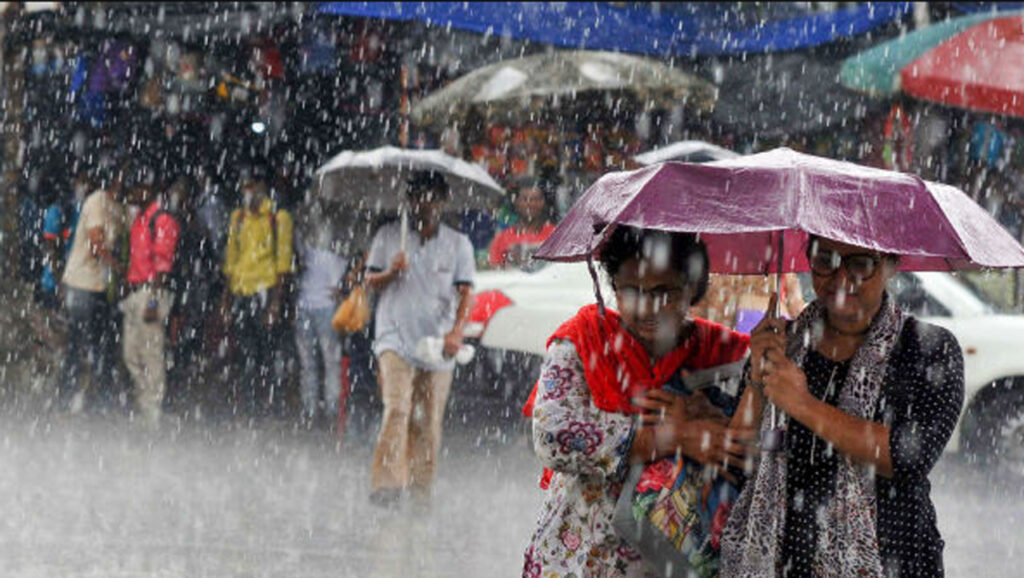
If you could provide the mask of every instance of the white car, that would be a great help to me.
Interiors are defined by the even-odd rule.
[[[956,336],[964,352],[966,388],[964,416],[947,449],[954,451],[963,448],[980,457],[997,458],[1000,465],[1024,473],[1024,316],[1000,314],[953,275],[946,273],[903,273],[893,280],[890,289],[904,309],[925,321],[948,328]],[[594,301],[593,281],[585,264],[551,263],[534,272],[510,271],[479,273],[476,290],[491,307],[490,311],[478,312],[468,332],[478,341],[480,362],[489,365],[489,383],[500,384],[504,401],[510,405],[505,414],[513,414],[525,399],[537,376],[547,337],[581,307]],[[612,306],[614,298],[606,282],[602,281],[602,293]]]

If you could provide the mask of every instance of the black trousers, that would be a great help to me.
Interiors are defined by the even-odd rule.
[[[114,369],[117,341],[116,319],[113,308],[108,302],[106,292],[95,292],[65,287],[65,309],[68,320],[68,342],[58,387],[58,405],[64,409],[68,408],[72,399],[81,387],[82,365],[87,362],[91,369],[91,383],[92,397],[99,409],[112,409],[118,405],[119,389],[115,379]]]
[[[268,294],[262,293],[246,297],[236,296],[233,301],[232,318],[232,330],[235,344],[233,364],[234,376],[232,390],[232,404],[238,412],[253,416],[265,416],[272,406],[275,394],[280,395],[280,385],[274,371],[274,331],[266,322],[266,313],[268,305]]]

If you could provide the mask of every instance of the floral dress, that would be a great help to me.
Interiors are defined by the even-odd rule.
[[[533,413],[533,438],[535,451],[544,466],[554,472],[536,531],[525,554],[524,578],[591,578],[656,576],[634,550],[614,532],[611,524],[616,502],[629,466],[629,457],[634,431],[634,421],[631,416],[601,410],[593,405],[580,358],[573,344],[567,340],[556,340],[551,343],[540,377]]]

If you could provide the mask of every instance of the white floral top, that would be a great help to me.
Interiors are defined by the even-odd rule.
[[[557,340],[550,345],[540,377],[533,413],[533,440],[536,453],[545,467],[554,471],[548,494],[541,513],[537,530],[525,554],[523,578],[571,578],[642,577],[655,575],[628,544],[616,535],[611,525],[614,510],[628,466],[635,422],[630,416],[604,411],[593,405],[580,358],[570,340]]]

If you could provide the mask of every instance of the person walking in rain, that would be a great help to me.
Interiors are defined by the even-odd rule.
[[[541,484],[548,491],[535,532],[525,553],[522,578],[554,576],[652,577],[664,575],[655,561],[643,558],[638,550],[614,530],[612,518],[631,464],[651,464],[672,456],[685,456],[702,464],[721,463],[739,450],[739,442],[749,440],[750,433],[728,430],[727,412],[736,400],[704,393],[681,397],[662,388],[679,373],[706,369],[741,360],[749,346],[749,338],[718,324],[689,316],[689,310],[707,291],[710,264],[706,246],[696,235],[617,226],[598,256],[614,291],[617,310],[596,304],[587,305],[550,335],[544,366],[523,412],[532,418],[533,449],[545,468]]]
[[[123,345],[124,360],[134,382],[136,406],[148,427],[159,427],[162,404],[166,389],[166,325],[172,302],[168,281],[176,256],[180,225],[174,216],[168,212],[167,203],[156,194],[157,182],[152,167],[141,165],[132,168],[125,177],[129,202],[140,209],[131,226],[129,236],[130,257],[126,280],[129,286],[129,295],[120,303],[123,314]]]
[[[246,391],[240,392],[235,388],[234,403],[242,402],[245,410],[252,415],[269,411],[276,393],[273,387],[273,327],[282,320],[282,279],[292,272],[293,250],[292,236],[293,226],[291,215],[286,211],[276,209],[268,194],[268,185],[262,174],[255,170],[242,180],[242,206],[233,211],[230,218],[224,270],[229,285],[221,307],[231,315],[230,327],[235,343],[234,367],[242,373],[234,378]]]
[[[806,249],[816,298],[793,322],[766,316],[753,330],[746,383],[737,415],[751,418],[757,428],[764,404],[770,401],[787,416],[784,451],[764,451],[733,509],[722,536],[722,575],[743,577],[862,576],[943,577],[943,541],[938,528],[928,477],[956,427],[964,402],[964,363],[961,347],[949,330],[920,321],[904,312],[885,287],[900,269],[900,256],[812,236]],[[766,311],[775,309],[774,295]]]
[[[323,219],[306,219],[297,245],[297,251],[301,259],[301,271],[296,309],[295,341],[301,363],[301,375],[300,392],[303,406],[302,419],[305,427],[311,427],[318,416],[321,385],[317,356],[318,352],[323,364],[323,417],[328,424],[338,423],[342,378],[342,338],[332,327],[331,321],[341,299],[348,259],[339,254],[341,243],[335,238],[329,222]]]
[[[71,403],[77,391],[82,360],[87,357],[92,365],[92,388],[98,392],[102,405],[113,406],[113,363],[106,340],[113,312],[106,297],[113,270],[122,267],[114,254],[115,244],[123,224],[124,212],[121,202],[121,170],[109,166],[100,167],[101,188],[87,196],[82,205],[77,227],[79,232],[74,237],[62,279],[64,287],[64,303],[69,321],[68,332],[68,343],[58,388],[58,405],[64,409],[71,409]]]
[[[442,431],[442,422],[453,375],[454,357],[462,345],[463,331],[471,306],[475,269],[473,248],[467,237],[441,223],[441,213],[450,193],[444,177],[434,172],[420,172],[409,180],[407,192],[411,212],[410,227],[402,228],[405,220],[383,226],[373,239],[367,261],[366,283],[380,294],[376,312],[374,354],[378,357],[379,379],[384,405],[383,421],[373,460],[371,503],[387,506],[395,502],[407,487],[418,504],[425,506],[429,503]],[[442,343],[441,351],[432,350],[430,342]]]

